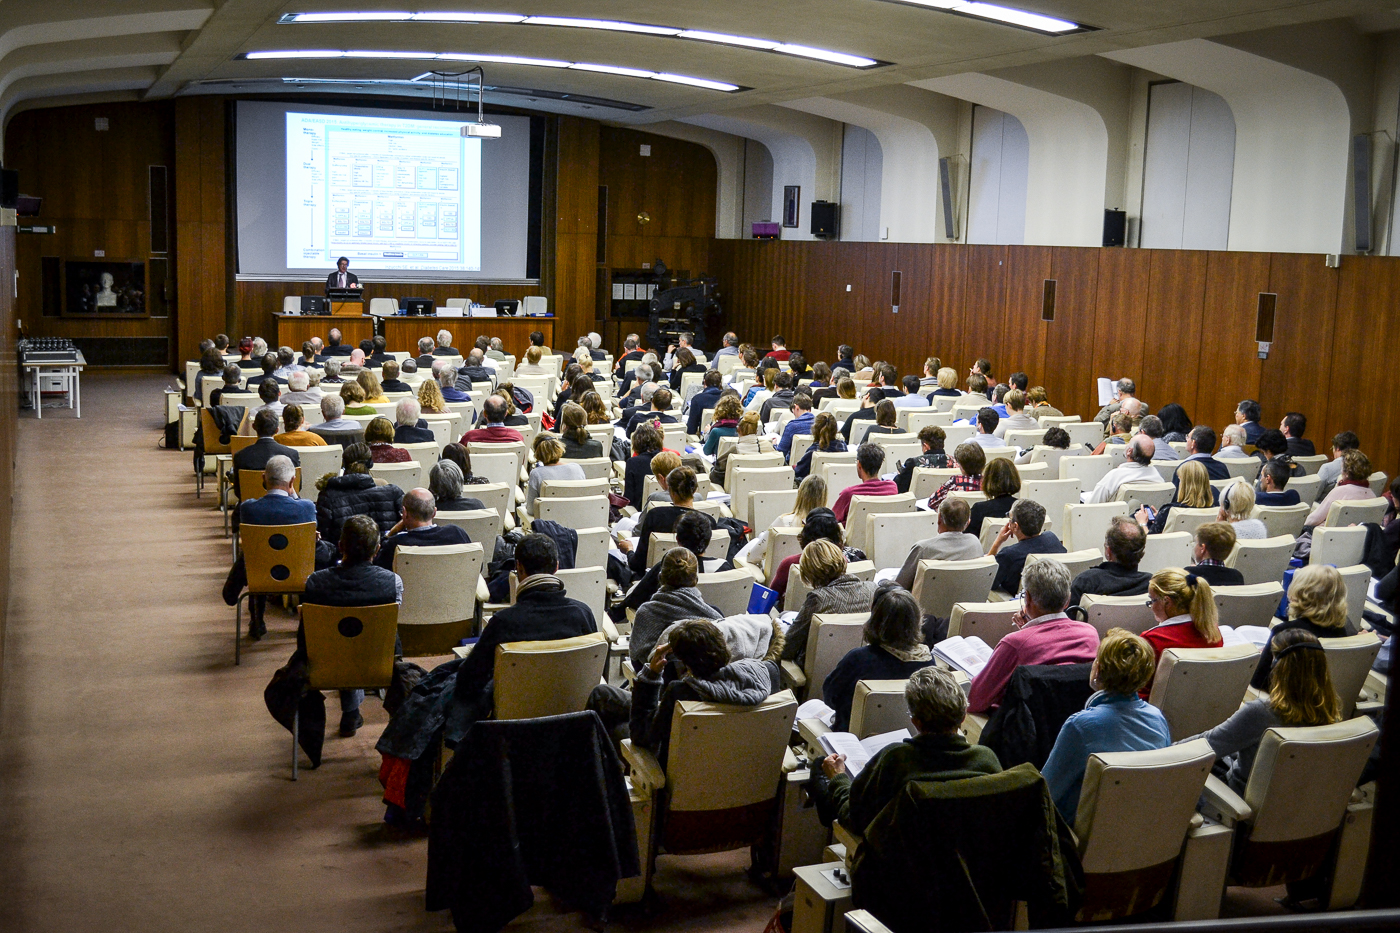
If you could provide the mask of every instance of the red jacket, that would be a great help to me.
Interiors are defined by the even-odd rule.
[[[497,425],[468,431],[461,437],[461,443],[468,446],[472,443],[500,443],[523,442],[523,436],[517,429]]]
[[[1193,622],[1189,616],[1180,616],[1178,621],[1169,620],[1143,632],[1141,636],[1151,644],[1159,662],[1163,652],[1170,648],[1210,648],[1219,647],[1224,643],[1220,638],[1213,642],[1208,642],[1198,634]],[[1152,680],[1138,693],[1145,701],[1151,693]]]
[[[840,493],[833,507],[833,511],[838,521],[845,525],[850,507],[850,501],[853,496],[890,496],[899,494],[895,482],[876,478],[848,487]]]

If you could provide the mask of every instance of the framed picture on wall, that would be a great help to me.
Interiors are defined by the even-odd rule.
[[[800,214],[800,186],[784,186],[784,197],[782,226],[788,228],[799,228]]]
[[[116,262],[67,260],[64,264],[65,301],[63,307],[64,315],[71,317],[146,317],[150,314],[147,309],[145,284],[145,264],[141,262]]]

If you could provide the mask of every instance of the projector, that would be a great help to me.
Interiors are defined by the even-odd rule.
[[[500,138],[502,131],[499,125],[483,123],[473,123],[462,126],[461,133],[462,137],[483,138]]]

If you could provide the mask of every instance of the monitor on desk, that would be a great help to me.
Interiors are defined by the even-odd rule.
[[[325,315],[327,312],[327,301],[325,297],[321,296],[301,296],[300,301],[300,309],[302,314],[317,315]]]
[[[504,299],[495,301],[494,305],[497,316],[514,316],[518,314],[520,304],[519,300],[513,299]]]
[[[431,299],[421,298],[401,298],[400,303],[408,315],[412,316],[423,315],[432,315],[434,308],[434,304]]]

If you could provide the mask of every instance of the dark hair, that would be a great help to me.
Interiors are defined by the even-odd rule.
[[[1008,381],[1011,386],[1024,392],[1028,389],[1028,377],[1026,373],[1017,371],[1013,373],[1008,377]]]
[[[896,423],[896,409],[892,399],[885,398],[876,403],[875,407],[876,421],[877,426],[888,427],[893,427]]]
[[[353,515],[343,523],[339,545],[346,562],[357,563],[371,560],[377,552],[380,539],[380,534],[378,526],[374,519],[367,515]]]
[[[903,377],[902,384],[907,393],[911,395],[919,393],[920,383],[919,377],[911,374]]]
[[[558,569],[558,552],[554,540],[548,536],[537,532],[526,535],[515,548],[515,560],[527,576],[541,573],[552,574]]]
[[[667,487],[672,496],[673,500],[685,501],[693,499],[698,487],[698,480],[695,472],[691,467],[681,466],[670,471],[667,475]]]
[[[348,267],[349,261],[347,257],[342,256],[337,259],[336,263],[338,267],[341,262],[346,263]]]
[[[1147,536],[1146,530],[1134,519],[1128,516],[1118,515],[1113,518],[1106,533],[1105,544],[1113,553],[1115,561],[1131,570],[1135,571],[1144,555]]]
[[[262,401],[270,403],[276,401],[280,395],[280,391],[279,384],[274,380],[270,379],[262,381],[259,385],[258,390],[259,397]]]
[[[209,375],[221,373],[223,369],[224,365],[222,353],[218,349],[211,347],[202,354],[200,367],[202,372]]]
[[[1340,451],[1351,449],[1359,449],[1359,438],[1354,432],[1348,431],[1344,431],[1334,435],[1331,446]]]
[[[1197,425],[1191,429],[1188,435],[1188,439],[1193,440],[1198,453],[1210,453],[1214,451],[1217,440],[1216,434],[1212,428],[1206,425]]]
[[[282,414],[282,419],[286,430],[290,432],[294,430],[302,424],[304,420],[304,414],[300,406],[294,403],[290,403],[284,406]]]
[[[720,387],[722,384],[722,376],[718,370],[713,369],[706,371],[701,381],[706,388]]]
[[[1165,433],[1178,433],[1184,436],[1190,433],[1192,429],[1192,423],[1184,408],[1178,403],[1168,403],[1156,414],[1162,423]]]
[[[461,469],[464,479],[471,476],[470,457],[468,449],[458,441],[445,445],[440,458],[453,462]]]
[[[1070,437],[1065,429],[1057,425],[1048,429],[1045,434],[1043,440],[1043,445],[1059,449],[1068,449],[1070,445]]]
[[[1241,412],[1245,417],[1247,421],[1251,421],[1258,422],[1262,415],[1262,409],[1258,401],[1247,399],[1240,402],[1237,407],[1237,411]]]
[[[657,578],[660,585],[672,588],[687,588],[696,586],[698,582],[699,564],[697,555],[685,547],[678,546],[669,549],[662,555]]]
[[[986,358],[978,358],[975,363],[980,373],[990,379],[992,372],[992,363]]]
[[[1285,488],[1291,474],[1290,464],[1280,459],[1271,459],[1262,466],[1263,472],[1271,478],[1276,488],[1280,490]]]
[[[789,388],[793,385],[795,381],[794,377],[790,371],[779,371],[775,377],[775,386],[779,389],[784,389]]]
[[[877,476],[880,469],[884,462],[885,456],[884,448],[872,443],[864,443],[857,449],[857,463],[867,476]]]
[[[277,433],[280,424],[279,415],[275,412],[268,408],[264,408],[255,415],[253,425],[257,436],[262,437],[272,436]]]
[[[663,441],[661,432],[649,422],[644,421],[633,430],[630,440],[633,454],[649,456],[661,450]]]
[[[986,464],[986,457],[984,449],[979,444],[969,441],[958,445],[954,452],[954,457],[959,467],[965,475],[974,476],[980,476]]]
[[[363,442],[359,442],[348,445],[342,452],[342,467],[346,473],[368,473],[373,463],[372,453],[369,445]]]
[[[360,349],[364,352],[367,357],[373,353],[374,349],[374,343],[372,338],[367,338],[360,341],[358,345]]]
[[[669,411],[673,401],[673,396],[670,389],[663,386],[658,388],[652,397],[652,404],[654,409],[658,411]]]
[[[814,381],[829,382],[832,374],[830,366],[822,360],[813,365],[812,370]]]
[[[678,546],[685,547],[696,555],[697,559],[702,559],[711,542],[713,534],[713,525],[708,516],[698,511],[691,511],[681,516],[674,528]]]
[[[688,348],[683,347],[676,351],[674,358],[675,364],[681,368],[688,367],[695,364],[696,360],[692,351]]]
[[[804,411],[811,410],[813,406],[813,400],[811,395],[805,391],[797,391],[793,397],[792,405]]]
[[[804,548],[815,540],[824,539],[831,541],[839,546],[845,542],[842,528],[831,509],[824,507],[811,510],[804,520],[803,528],[799,536],[799,543]]]
[[[981,486],[983,492],[989,499],[1007,495],[1014,495],[1020,491],[1021,485],[1019,470],[1010,458],[999,457],[985,464]]]
[[[529,338],[532,345],[537,346],[543,346],[544,334],[540,331],[534,331],[530,333]]]
[[[1046,510],[1043,505],[1033,500],[1022,498],[1014,503],[1010,513],[1010,519],[1016,522],[1020,530],[1029,537],[1038,536],[1043,530],[1046,517]]]
[[[1306,432],[1307,422],[1306,416],[1298,412],[1288,412],[1283,419],[1283,423],[1288,429],[1290,436],[1294,438],[1302,438]]]
[[[261,358],[261,364],[264,374],[270,374],[278,368],[278,357],[276,353],[268,352]]]
[[[943,451],[946,439],[946,433],[939,425],[927,425],[919,430],[918,439],[929,446],[930,451]]]
[[[375,353],[381,353],[386,349],[387,343],[385,336],[376,336],[372,338],[372,348]]]
[[[789,370],[792,374],[795,382],[800,374],[805,373],[807,368],[805,358],[802,353],[797,351],[790,353],[789,362]]]
[[[830,450],[834,444],[838,427],[835,417],[830,411],[823,411],[816,415],[812,424],[811,431],[813,439],[813,448],[824,451]]]
[[[503,422],[508,410],[507,404],[504,399],[493,394],[487,397],[483,402],[483,418],[486,423],[498,423]]]
[[[1000,419],[998,413],[992,407],[984,407],[979,410],[977,417],[977,422],[986,434],[992,434],[998,425]]]
[[[840,360],[844,360],[851,359],[854,354],[854,350],[851,346],[842,344],[838,346],[838,356]]]
[[[785,339],[780,335],[774,335],[769,343],[776,344],[781,346],[785,346]]]
[[[1264,451],[1272,456],[1286,453],[1288,448],[1287,441],[1281,430],[1270,428],[1262,432],[1255,442],[1256,448]]]
[[[564,406],[561,415],[561,435],[571,439],[581,445],[586,443],[589,439],[589,435],[586,429],[587,419],[587,414],[581,405],[569,400]]]
[[[874,594],[870,616],[863,628],[864,640],[872,646],[886,646],[901,650],[912,649],[922,641],[921,625],[922,615],[919,604],[909,592],[891,581],[880,586]]]
[[[730,661],[730,655],[723,635],[717,625],[708,620],[693,619],[680,622],[672,629],[668,638],[673,657],[678,661],[698,680],[713,680]]]

